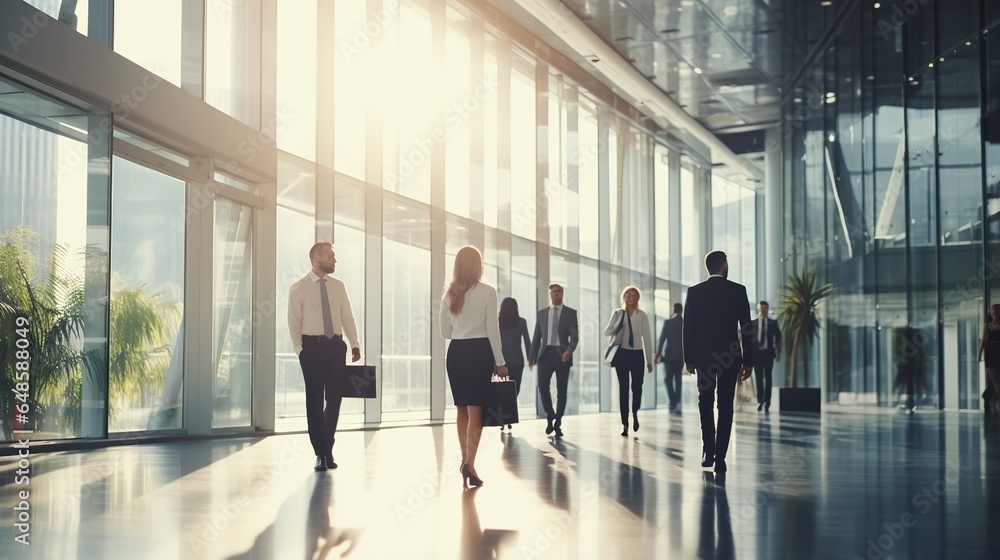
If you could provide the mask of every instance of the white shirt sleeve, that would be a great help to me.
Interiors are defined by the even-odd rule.
[[[341,321],[345,337],[349,341],[351,349],[356,348],[360,348],[360,344],[359,335],[351,303],[346,289],[346,285],[341,282],[339,286],[342,292],[341,311]]]
[[[498,296],[496,290],[491,288],[491,294],[487,297],[486,306],[486,325],[487,335],[491,345],[496,366],[505,365],[502,348],[498,319]]]
[[[442,337],[446,339],[451,339],[453,334],[453,326],[449,309],[447,295],[441,298],[439,314],[439,326]]]

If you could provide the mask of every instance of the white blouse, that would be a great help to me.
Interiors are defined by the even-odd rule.
[[[621,348],[631,350],[643,349],[647,365],[652,365],[654,356],[652,351],[653,345],[649,320],[645,312],[637,308],[630,318],[633,331],[633,346],[628,345],[629,318],[626,318],[622,326],[622,330],[618,333],[617,340]],[[611,336],[621,320],[621,315],[625,310],[618,308],[613,314],[604,332],[605,336]]]
[[[441,334],[444,338],[453,340],[483,338],[488,338],[491,346],[496,366],[505,365],[502,348],[498,319],[498,300],[496,288],[481,282],[466,291],[462,308],[458,315],[453,315],[449,309],[450,298],[447,293],[442,297],[440,309],[440,328]]]

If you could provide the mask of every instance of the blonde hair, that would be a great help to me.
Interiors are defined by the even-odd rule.
[[[621,302],[621,306],[624,310],[625,306],[625,297],[629,291],[634,291],[636,295],[637,299],[637,309],[638,307],[638,300],[642,298],[638,288],[632,285],[628,285],[630,286],[625,287],[621,294],[620,298]]]
[[[470,245],[460,248],[457,254],[454,263],[452,280],[446,289],[449,300],[449,311],[454,315],[460,313],[463,307],[466,292],[480,282],[483,274],[483,260],[482,255],[476,247]]]

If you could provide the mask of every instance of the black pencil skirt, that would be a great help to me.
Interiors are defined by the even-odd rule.
[[[491,378],[496,369],[491,346],[487,337],[473,339],[453,339],[448,348],[446,360],[446,367],[455,406],[487,406],[493,403]]]

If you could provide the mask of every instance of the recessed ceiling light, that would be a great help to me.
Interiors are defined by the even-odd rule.
[[[939,60],[940,62],[944,62],[945,61],[944,57],[940,57]]]
[[[702,74],[702,70],[700,68],[696,67],[693,69],[696,74]]]
[[[835,97],[837,93],[833,92],[827,92],[826,95],[827,98]]]
[[[835,136],[834,134],[830,134],[828,137],[829,142],[834,142],[835,140]]]
[[[867,80],[872,81],[876,78],[875,77],[874,75],[870,75],[866,76],[866,78]]]
[[[882,5],[878,2],[877,1],[874,5],[875,10],[876,9],[879,9],[881,6]]]
[[[964,44],[967,46],[971,46],[972,44],[972,43],[968,41]]]
[[[724,56],[720,53],[711,53],[711,58],[715,59],[719,59],[723,57]]]
[[[911,82],[915,79],[912,76],[908,78],[908,81],[912,81]]]
[[[828,7],[832,5],[832,1],[828,0],[826,0],[820,3],[820,5],[824,7]]]
[[[932,62],[928,64],[929,69],[934,67],[934,63]]]

